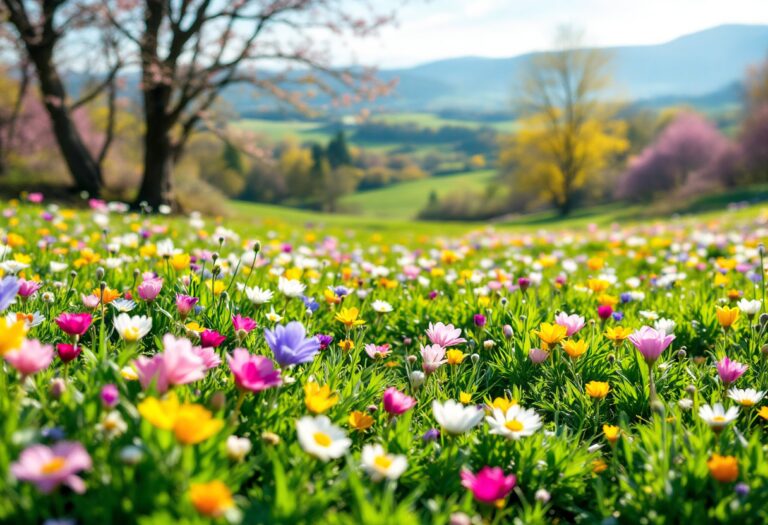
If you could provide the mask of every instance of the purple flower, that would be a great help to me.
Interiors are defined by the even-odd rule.
[[[106,384],[101,390],[100,394],[102,405],[106,408],[110,408],[114,407],[117,403],[119,399],[119,392],[117,386],[113,384]]]
[[[485,316],[481,314],[475,314],[473,318],[474,322],[474,323],[477,327],[481,327],[485,326],[487,320]]]
[[[739,362],[730,360],[728,357],[724,357],[719,361],[717,362],[716,367],[721,380],[725,385],[729,385],[734,382],[745,373],[748,368],[748,366]]]
[[[619,322],[623,320],[624,316],[623,312],[618,311],[614,311],[616,312],[613,312],[612,317],[614,321]]]
[[[304,327],[299,321],[293,321],[285,325],[277,325],[274,330],[265,329],[264,334],[269,347],[272,351],[276,361],[283,367],[290,365],[301,364],[311,361],[320,349],[320,342],[314,337],[306,338],[306,332]]]
[[[18,279],[14,277],[6,277],[0,281],[0,311],[4,311],[9,306],[13,303],[15,297],[20,287],[20,283]]]
[[[333,336],[325,334],[316,334],[315,337],[318,341],[320,345],[320,350],[324,350],[329,347],[329,346],[333,341]]]
[[[426,442],[435,441],[440,438],[440,430],[435,428],[431,428],[422,435],[422,440]]]
[[[629,341],[640,351],[647,363],[651,364],[655,362],[663,351],[668,347],[675,338],[675,336],[670,334],[668,335],[648,326],[644,326],[628,337]]]

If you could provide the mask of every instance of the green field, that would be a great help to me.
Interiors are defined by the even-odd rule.
[[[360,192],[344,197],[341,202],[344,209],[357,214],[373,217],[403,219],[405,220],[415,218],[421,209],[427,204],[430,193],[434,191],[439,197],[458,191],[465,191],[482,192],[495,174],[495,170],[484,170],[454,175],[428,178],[416,181],[402,183],[380,189]]]
[[[300,142],[310,141],[313,142],[327,142],[331,136],[323,129],[324,124],[320,122],[312,122],[296,120],[291,120],[281,121],[262,119],[242,119],[232,123],[231,126],[256,133],[264,136],[274,142],[278,142],[293,138]]]

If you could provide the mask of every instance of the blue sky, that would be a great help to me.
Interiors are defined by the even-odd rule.
[[[563,24],[575,25],[585,31],[587,44],[598,46],[661,43],[682,35],[725,23],[768,24],[768,0],[411,0],[399,12],[397,25],[384,30],[380,37],[349,43],[347,50],[357,62],[384,67],[409,66],[436,59],[470,55],[494,57],[510,56],[534,50],[550,48],[556,27]],[[380,5],[398,0],[374,0],[373,5]]]

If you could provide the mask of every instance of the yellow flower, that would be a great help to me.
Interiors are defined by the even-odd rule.
[[[724,307],[716,306],[716,313],[718,321],[723,328],[726,329],[730,328],[737,320],[739,316],[740,312],[739,308],[735,307],[723,306]]]
[[[730,283],[730,279],[728,276],[718,273],[717,272],[714,282],[715,286],[719,287],[723,287]]]
[[[163,400],[152,397],[146,399],[138,405],[138,411],[149,423],[160,429],[173,431],[176,438],[180,443],[188,445],[199,443],[219,432],[225,423],[221,420],[213,418],[212,413],[200,405],[187,403],[180,405],[175,393],[171,393]]]
[[[739,290],[733,289],[731,289],[726,292],[726,294],[729,300],[734,301],[735,301],[741,297],[743,293]]]
[[[632,330],[621,326],[617,326],[615,327],[608,327],[605,332],[605,337],[610,340],[617,344],[621,342],[627,338],[632,334]]]
[[[315,414],[320,414],[325,412],[336,404],[339,400],[338,395],[332,394],[329,385],[320,386],[315,382],[307,382],[304,387],[306,407]]]
[[[373,417],[366,413],[361,411],[354,411],[349,414],[348,420],[349,426],[354,429],[359,431],[363,431],[369,428],[373,425],[374,421]]]
[[[763,406],[758,410],[757,414],[764,419],[768,420],[768,406]]]
[[[351,339],[346,339],[339,342],[339,347],[345,352],[347,352],[354,348],[354,343]]]
[[[103,301],[105,305],[110,303],[121,296],[121,293],[115,290],[105,286],[103,293],[99,288],[95,288],[91,294]]]
[[[534,332],[544,344],[547,347],[557,344],[565,338],[567,333],[567,328],[558,324],[542,323],[539,328],[539,330]]]
[[[587,282],[587,287],[593,292],[597,294],[604,292],[610,285],[608,281],[601,279],[589,279]]]
[[[15,233],[7,233],[6,240],[6,244],[12,248],[15,248],[24,245],[26,241],[25,241],[23,237]]]
[[[483,296],[478,298],[478,306],[483,307],[487,307],[490,303],[491,298],[487,296]]]
[[[610,391],[610,387],[607,382],[595,381],[591,381],[585,385],[586,393],[591,397],[595,399],[604,399]]]
[[[596,271],[602,269],[604,265],[604,261],[602,258],[598,257],[593,257],[589,259],[588,258],[587,264],[588,268],[593,271]]]
[[[302,274],[302,270],[299,268],[294,267],[286,270],[285,271],[283,275],[286,279],[293,280],[298,280],[301,278]]]
[[[190,255],[185,253],[178,253],[171,256],[170,261],[171,266],[177,271],[181,271],[185,269],[189,268],[190,262]]]
[[[602,428],[606,439],[611,445],[615,444],[620,437],[621,433],[620,427],[612,425],[604,424]]]
[[[359,314],[359,310],[355,307],[348,308],[344,307],[335,317],[336,320],[344,324],[348,328],[365,324],[365,321],[361,319],[358,319]]]
[[[462,391],[459,396],[459,401],[463,404],[467,404],[471,403],[472,399],[472,397],[471,393],[464,392]]]
[[[721,456],[718,454],[713,454],[712,458],[707,461],[707,466],[712,477],[716,480],[722,483],[730,483],[736,480],[739,474],[738,462],[737,458],[730,456]]]
[[[202,332],[206,329],[198,323],[196,322],[190,322],[185,325],[185,329],[195,332],[200,333]]]
[[[592,463],[592,470],[594,474],[598,474],[606,470],[608,467],[607,463],[602,459],[595,459]]]
[[[463,361],[466,356],[462,351],[454,349],[446,351],[447,364],[452,365],[458,365]]]
[[[568,355],[573,359],[577,359],[586,352],[588,348],[587,344],[584,340],[574,341],[573,339],[569,339],[563,343],[563,348]]]
[[[340,304],[342,299],[338,296],[336,294],[333,290],[329,289],[324,289],[323,293],[326,303],[331,304]]]
[[[142,258],[149,258],[155,256],[157,252],[156,244],[148,244],[143,246],[139,249],[139,253]]]
[[[598,296],[597,300],[599,305],[604,306],[609,306],[614,307],[619,302],[619,298],[615,296],[603,293]]]
[[[221,481],[215,480],[207,483],[193,483],[190,485],[189,494],[190,499],[197,512],[206,517],[220,517],[225,511],[234,506],[234,501],[230,489]]]
[[[506,413],[509,408],[517,404],[517,402],[515,399],[511,399],[504,397],[496,397],[489,406],[493,409],[499,409],[503,412]]]
[[[26,326],[23,320],[17,320],[14,322],[9,322],[4,316],[0,316],[0,357],[11,351],[20,348],[23,342],[27,331]]]
[[[211,280],[206,280],[205,283],[207,289],[212,292],[214,296],[219,296],[226,288],[225,283],[220,280],[215,280],[212,284]]]

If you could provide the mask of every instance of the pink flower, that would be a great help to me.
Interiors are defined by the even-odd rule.
[[[166,391],[170,385],[178,385],[187,384],[203,378],[205,374],[205,362],[195,351],[190,341],[183,338],[176,339],[172,334],[166,334],[163,339],[164,352],[149,358],[142,356],[134,361],[142,388],[147,389],[154,381],[158,392],[162,393]]]
[[[100,298],[98,296],[91,294],[89,295],[81,294],[81,300],[84,306],[90,309],[94,309],[98,306],[100,302]]]
[[[198,298],[186,295],[180,294],[176,294],[176,304],[177,310],[182,318],[183,319],[187,317],[199,300]]]
[[[92,316],[88,313],[62,313],[54,320],[63,331],[71,336],[81,336],[85,334],[89,328],[92,322]]]
[[[609,318],[613,313],[613,308],[609,305],[601,305],[597,307],[597,312],[600,319],[605,320]]]
[[[453,346],[466,342],[465,338],[460,338],[461,334],[461,329],[455,328],[452,324],[446,325],[441,322],[437,322],[434,326],[431,322],[426,332],[426,333],[431,342],[445,348]]]
[[[38,281],[26,280],[22,278],[18,280],[19,288],[17,292],[19,296],[23,298],[27,298],[34,294],[41,288],[42,284]]]
[[[716,365],[717,371],[722,382],[727,386],[734,382],[745,373],[748,368],[748,366],[739,362],[730,360],[728,357],[723,357]]]
[[[555,318],[555,323],[566,328],[566,336],[569,337],[575,334],[585,326],[585,318],[574,313],[570,315],[564,312],[560,312]]]
[[[512,474],[506,476],[500,467],[493,467],[485,466],[477,474],[473,474],[470,470],[463,469],[460,474],[463,486],[472,491],[475,499],[483,503],[493,503],[500,499],[504,499],[514,487],[516,483],[516,476]]]
[[[644,326],[628,337],[631,343],[638,349],[645,359],[647,363],[651,364],[655,362],[663,351],[668,347],[675,338],[675,336],[671,334],[668,335],[648,326]]]
[[[152,278],[150,279],[145,279],[142,283],[138,285],[137,290],[139,297],[143,300],[149,302],[153,301],[159,294],[163,285],[163,278]]]
[[[83,481],[76,473],[83,470],[90,470],[92,466],[91,458],[83,446],[77,442],[60,441],[51,447],[40,445],[33,445],[22,451],[18,461],[11,464],[11,473],[16,479],[33,483],[44,493],[49,493],[62,483],[78,493],[85,493],[85,485]]]
[[[30,203],[33,203],[38,204],[43,202],[44,198],[44,197],[43,193],[39,192],[33,192],[28,194],[27,199]]]
[[[541,349],[535,348],[531,348],[529,351],[528,356],[532,363],[539,364],[545,361],[550,355],[548,351]]]
[[[77,345],[68,344],[64,343],[60,343],[56,345],[56,349],[60,358],[63,362],[67,363],[75,359],[79,356],[81,352],[81,348]]]
[[[232,317],[233,326],[236,332],[241,333],[245,335],[257,327],[257,323],[252,319],[248,317],[244,317],[238,314]]]
[[[217,367],[221,364],[221,359],[214,349],[215,348],[210,347],[206,347],[194,346],[191,350],[202,359],[204,366],[206,370]]]
[[[273,363],[269,358],[250,354],[247,349],[239,348],[235,348],[231,356],[227,356],[229,366],[234,376],[237,387],[241,389],[256,392],[262,391],[271,387],[279,386],[282,382],[280,375],[280,371],[275,369]]]
[[[379,345],[373,344],[366,344],[364,348],[369,357],[373,359],[380,359],[386,357],[390,352],[390,345],[388,344]]]
[[[445,348],[437,344],[426,346],[422,346],[421,351],[422,363],[422,367],[425,373],[429,374],[433,372],[446,362],[445,356],[446,352]]]
[[[400,415],[408,411],[416,404],[416,400],[393,387],[388,387],[383,394],[383,405],[385,410],[389,413],[395,415]]]
[[[52,345],[43,345],[37,340],[24,340],[20,348],[6,353],[4,357],[6,361],[10,364],[23,376],[27,376],[45,369],[49,366],[53,358],[54,352]]]
[[[227,338],[215,330],[206,329],[200,333],[200,343],[202,347],[209,347],[216,348],[220,346]]]

